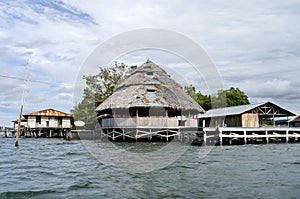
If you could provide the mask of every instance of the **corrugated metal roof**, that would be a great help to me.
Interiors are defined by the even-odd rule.
[[[198,117],[199,118],[216,117],[221,116],[234,115],[238,115],[255,108],[264,104],[266,103],[260,103],[258,104],[252,104],[239,106],[229,107],[215,109],[211,109],[209,110],[204,114],[199,114]]]
[[[284,109],[273,103],[269,102],[265,102],[263,103],[252,104],[239,106],[221,108],[217,109],[213,109],[209,110],[204,114],[200,114],[199,113],[198,118],[200,118],[219,117],[233,115],[239,115],[256,108],[265,105],[270,104],[274,106],[279,108],[284,111],[291,116],[296,114],[290,112],[290,111]]]

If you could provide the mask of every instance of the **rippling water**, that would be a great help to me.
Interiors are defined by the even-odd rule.
[[[280,144],[258,145],[226,146],[217,146],[204,158],[199,158],[199,151],[204,147],[191,146],[183,156],[167,167],[149,173],[133,174],[120,171],[103,164],[90,155],[80,141],[68,141],[60,139],[21,139],[19,148],[14,148],[14,139],[0,138],[0,198],[243,198],[299,198],[300,194],[300,144]],[[121,143],[122,147],[134,148],[134,151],[142,153],[152,147],[157,147],[164,143]]]

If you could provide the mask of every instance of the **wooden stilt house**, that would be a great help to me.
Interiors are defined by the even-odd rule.
[[[197,114],[205,112],[203,108],[188,95],[179,84],[175,81],[159,66],[149,60],[139,67],[122,83],[118,86],[112,95],[96,108],[98,120],[104,132],[112,139],[151,139],[154,137],[168,140],[169,138],[179,134],[184,129],[198,127]]]
[[[253,104],[238,106],[230,107],[215,109],[208,110],[205,114],[199,115],[199,125],[205,127],[211,126],[228,127],[260,127],[264,125],[264,120],[270,120],[275,126],[275,118],[280,118],[284,117],[288,118],[290,116],[295,116],[295,114],[271,102],[266,102],[264,103]]]
[[[27,122],[25,134],[26,137],[64,137],[65,134],[70,130],[73,123],[73,116],[70,114],[66,113],[53,109],[44,109],[46,110],[42,110],[30,113],[23,115]]]

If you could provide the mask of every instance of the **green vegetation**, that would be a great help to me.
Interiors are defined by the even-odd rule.
[[[95,108],[111,95],[119,84],[134,70],[138,67],[136,66],[129,66],[123,63],[119,63],[115,62],[111,67],[105,68],[99,68],[99,73],[95,75],[82,76],[88,86],[84,90],[83,95],[83,99],[78,105],[73,107],[70,113],[74,114],[75,120],[81,120],[87,123],[92,123],[95,115]]]
[[[226,90],[220,90],[216,96],[203,95],[200,91],[196,93],[196,90],[194,86],[190,85],[191,86],[185,86],[184,88],[189,95],[198,102],[200,106],[201,106],[206,110],[207,110],[211,109],[213,104],[213,108],[217,108],[224,107],[226,104],[226,107],[236,106],[249,104],[248,96],[242,91],[238,88],[235,88],[231,87],[230,89]]]

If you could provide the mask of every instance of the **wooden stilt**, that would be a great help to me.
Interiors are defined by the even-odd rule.
[[[20,113],[18,123],[18,128],[16,134],[15,146],[18,147],[19,145],[18,141],[20,133],[21,127],[21,123],[23,108],[23,103],[20,108]]]
[[[7,133],[7,129],[5,127],[4,134],[5,132],[4,137],[7,138],[8,137]]]
[[[221,129],[219,132],[219,136],[220,142],[219,140],[221,146],[223,142],[222,131]]]
[[[166,138],[168,143],[168,137],[169,139],[168,133],[168,129],[167,132],[167,137]]]
[[[204,145],[206,145],[207,139],[207,132],[205,131],[203,131],[203,141]]]
[[[136,110],[136,127],[137,125],[135,135],[135,139],[137,142],[138,131],[139,121],[138,123],[139,119],[139,115],[138,108]]]
[[[124,142],[125,140],[125,132],[123,128],[122,132],[122,136]]]

